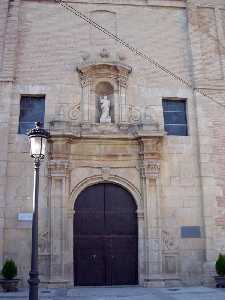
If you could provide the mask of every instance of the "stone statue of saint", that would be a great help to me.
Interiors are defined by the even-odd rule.
[[[110,101],[107,96],[102,97],[104,98],[100,98],[101,110],[100,123],[111,123],[110,108]]]

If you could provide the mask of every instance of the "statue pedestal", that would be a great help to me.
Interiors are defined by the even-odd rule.
[[[100,123],[111,123],[111,117],[110,116],[106,118],[101,117],[100,119]]]

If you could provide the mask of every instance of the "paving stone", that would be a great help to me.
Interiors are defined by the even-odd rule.
[[[204,287],[184,288],[153,288],[131,287],[113,287],[85,288],[79,287],[72,289],[40,289],[39,295],[41,300],[121,300],[189,300],[224,300],[225,294],[225,289],[217,289]],[[7,293],[0,292],[0,300],[13,300],[28,299],[28,290],[23,290],[16,293]]]

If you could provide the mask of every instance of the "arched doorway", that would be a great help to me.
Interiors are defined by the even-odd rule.
[[[108,183],[101,183],[86,188],[78,197],[75,203],[74,226],[74,284],[84,286],[93,285],[91,286],[104,285],[124,285],[126,284],[133,285],[138,283],[138,231],[136,211],[137,207],[131,194],[120,186],[116,184]]]

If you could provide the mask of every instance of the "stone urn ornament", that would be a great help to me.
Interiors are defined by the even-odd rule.
[[[216,282],[216,287],[218,288],[223,287],[221,288],[225,288],[225,255],[224,255],[220,253],[216,262],[215,267],[216,271],[218,275],[214,277]]]
[[[15,263],[12,259],[9,259],[4,262],[1,274],[3,278],[0,279],[0,284],[4,292],[14,292],[18,290],[18,286],[17,288],[20,279],[16,279],[15,277],[17,276],[17,267]]]

